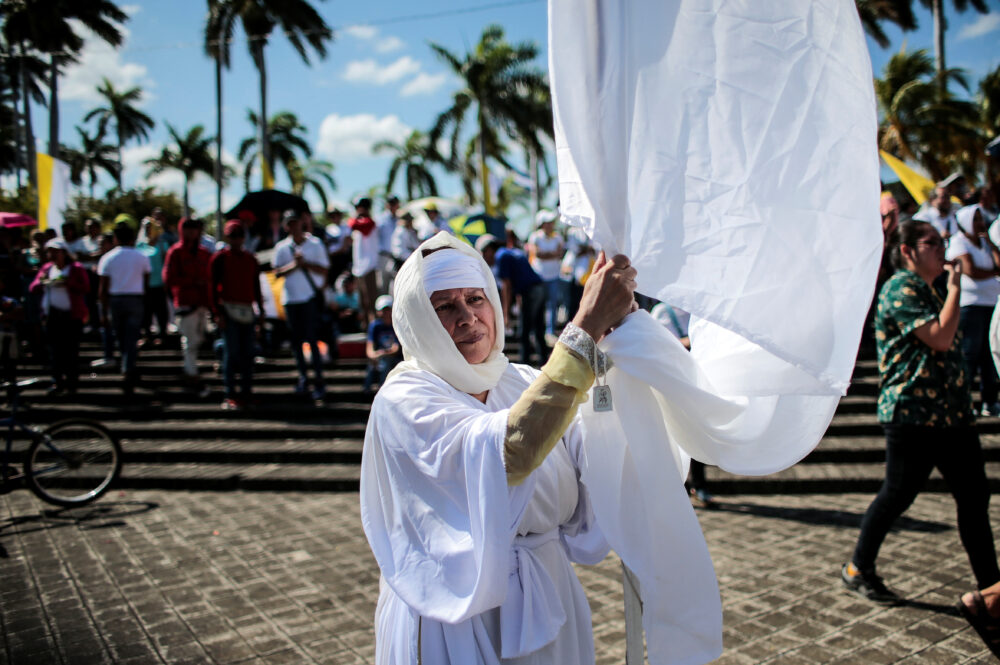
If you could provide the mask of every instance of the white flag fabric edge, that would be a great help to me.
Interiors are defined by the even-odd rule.
[[[691,354],[643,312],[634,314],[601,344],[617,364],[607,378],[615,397],[615,414],[583,410],[587,444],[584,476],[608,541],[641,581],[648,660],[652,665],[704,663],[721,654],[721,603],[707,548],[682,486],[689,456],[740,473],[768,473],[789,466],[808,453],[821,438],[850,379],[862,325],[872,295],[881,248],[875,106],[870,61],[852,0],[801,0],[775,3],[717,0],[549,0],[549,49],[562,213],[608,251],[628,253],[639,272],[639,289],[693,313]]]

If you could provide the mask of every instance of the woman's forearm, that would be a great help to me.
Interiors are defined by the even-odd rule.
[[[594,380],[594,374],[586,361],[561,343],[557,343],[548,361],[540,374],[510,409],[504,447],[504,458],[509,485],[517,485],[523,482],[542,462],[563,435],[575,416],[579,405],[586,399],[586,394]]]

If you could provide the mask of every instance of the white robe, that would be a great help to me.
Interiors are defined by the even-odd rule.
[[[577,419],[541,465],[521,486],[508,487],[503,461],[503,445],[509,409],[538,373],[522,365],[509,365],[484,405],[426,370],[407,371],[393,376],[376,396],[366,435],[361,476],[361,512],[364,529],[382,573],[376,617],[376,662],[380,665],[416,664],[419,632],[424,664],[587,664],[595,661],[589,604],[569,562],[596,564],[610,550],[594,519],[587,491],[580,481],[583,436]]]

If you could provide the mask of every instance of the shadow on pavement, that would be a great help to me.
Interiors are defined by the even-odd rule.
[[[961,618],[961,614],[955,605],[945,605],[934,603],[930,603],[913,600],[904,599],[896,606],[904,607],[933,612],[939,614],[952,616]]]
[[[715,511],[746,514],[758,517],[796,521],[806,524],[850,528],[859,528],[864,514],[855,512],[814,508],[787,508],[778,506],[760,505],[751,503],[722,501],[717,497],[710,510]],[[939,533],[955,529],[952,525],[938,522],[916,519],[903,516],[894,522],[893,531],[911,531],[931,533]]]
[[[70,508],[48,509],[41,512],[20,516],[14,516],[0,521],[0,536],[15,534],[26,534],[49,529],[71,526],[86,530],[121,527],[126,524],[124,518],[147,513],[160,507],[156,502],[131,501],[103,502],[86,506]],[[0,543],[0,558],[7,558],[6,550]]]

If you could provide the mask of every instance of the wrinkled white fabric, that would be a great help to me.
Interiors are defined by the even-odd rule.
[[[608,376],[616,410],[610,414],[584,409],[586,463],[582,473],[608,541],[640,579],[650,664],[707,662],[721,653],[721,608],[710,560],[693,517],[688,520],[681,487],[688,455],[736,473],[766,474],[796,463],[818,443],[848,385],[881,254],[876,110],[870,61],[852,0],[796,0],[770,3],[741,0],[549,0],[549,50],[562,214],[610,252],[627,253],[638,270],[638,290],[691,312],[691,354],[645,314],[636,313],[601,344],[616,364]]]
[[[366,433],[361,478],[361,513],[364,530],[383,576],[376,616],[376,661],[378,665],[413,665],[420,633],[423,663],[462,665],[542,665],[594,663],[589,605],[570,561],[594,565],[608,553],[608,545],[596,525],[587,492],[578,477],[582,440],[578,419],[542,463],[520,486],[508,487],[502,450],[509,410],[539,372],[522,365],[509,365],[483,404],[427,371],[415,370],[396,375],[377,393]]]
[[[424,257],[422,274],[425,294],[430,297],[435,291],[459,288],[486,288],[487,279],[481,273],[479,262],[476,258],[459,252],[435,252]]]
[[[477,394],[492,388],[506,369],[509,360],[503,355],[504,334],[502,303],[490,268],[475,249],[450,234],[441,232],[421,244],[406,261],[396,276],[394,288],[393,327],[402,349],[404,360],[393,369],[389,376],[417,369],[424,369],[437,375],[461,392]],[[430,302],[423,283],[424,249],[451,248],[473,259],[479,267],[485,285],[484,290],[494,310],[497,335],[493,350],[482,364],[471,365],[464,359],[438,318]]]

